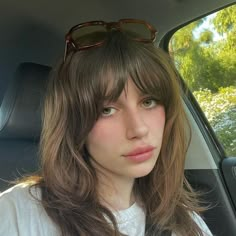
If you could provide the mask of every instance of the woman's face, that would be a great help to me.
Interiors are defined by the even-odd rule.
[[[129,79],[126,85],[126,89],[121,94],[117,101],[113,103],[105,103],[103,111],[100,117],[95,124],[89,135],[86,143],[87,149],[91,156],[93,166],[99,171],[101,171],[112,178],[117,177],[133,179],[147,175],[151,172],[157,160],[161,148],[165,123],[165,114],[164,107],[151,97],[143,94],[138,90],[131,79]]]

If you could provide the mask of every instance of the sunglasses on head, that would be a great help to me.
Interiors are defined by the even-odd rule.
[[[116,30],[121,32],[126,35],[130,39],[138,42],[147,43],[151,43],[155,41],[157,32],[155,28],[145,21],[136,19],[122,19],[116,22],[92,21],[76,25],[70,29],[65,38],[65,43],[64,62],[67,56],[70,51],[75,50],[73,51],[83,50],[95,47],[102,45],[105,41],[109,32],[115,29]]]

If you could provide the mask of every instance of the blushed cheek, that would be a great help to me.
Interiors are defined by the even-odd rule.
[[[116,138],[120,129],[120,128],[113,124],[111,125],[108,124],[108,122],[97,122],[91,131],[88,136],[87,142],[87,147],[93,147],[91,146],[98,147],[102,147],[108,145],[113,146],[112,143],[115,142],[116,142]]]
[[[90,140],[95,140],[93,139],[98,140],[96,139],[100,140],[103,136],[104,138],[104,133],[105,133],[103,128],[98,125],[95,125],[89,134],[88,138],[88,142]]]
[[[165,112],[164,107],[159,107],[152,115],[149,120],[149,124],[150,124],[149,128],[152,130],[156,130],[156,129],[160,130],[164,130],[165,122]]]
[[[101,123],[99,123],[95,124],[95,125],[91,131],[89,135],[89,139],[95,140],[94,139],[98,141],[99,140],[101,140],[105,138],[110,135],[111,130],[109,129],[108,128],[105,124]]]

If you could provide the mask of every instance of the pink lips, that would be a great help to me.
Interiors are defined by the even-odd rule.
[[[140,147],[136,148],[130,152],[124,155],[127,158],[132,161],[137,162],[142,162],[147,160],[151,158],[153,154],[153,150],[156,149],[152,146],[146,146],[144,147]]]

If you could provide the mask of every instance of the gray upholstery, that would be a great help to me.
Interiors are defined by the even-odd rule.
[[[31,173],[38,169],[38,143],[41,127],[41,111],[48,75],[50,71],[50,67],[45,66],[32,63],[23,63],[18,68],[14,79],[8,89],[3,99],[0,109],[0,160],[1,164],[0,169],[0,191],[2,191],[12,184],[9,182],[23,175]]]

